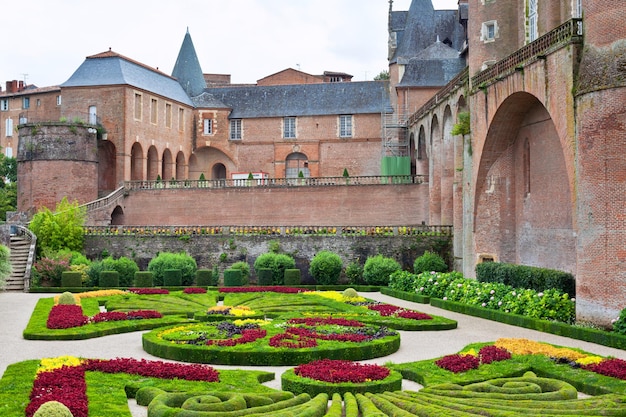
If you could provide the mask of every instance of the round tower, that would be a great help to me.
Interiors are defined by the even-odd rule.
[[[584,45],[575,89],[576,103],[576,125],[578,208],[577,283],[577,313],[578,319],[610,324],[610,320],[617,317],[626,304],[626,166],[626,82],[626,4],[621,0],[583,0],[582,5]]]
[[[96,127],[82,123],[46,122],[19,125],[19,141],[17,157],[18,191],[17,209],[21,212],[32,212],[42,207],[47,207],[52,210],[65,196],[70,201],[77,201],[82,204],[98,198],[98,175],[97,132]]]

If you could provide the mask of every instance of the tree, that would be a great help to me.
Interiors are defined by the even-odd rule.
[[[452,135],[461,135],[465,141],[465,137],[471,133],[470,114],[469,112],[460,112],[457,116],[458,121],[453,127],[451,131]],[[468,153],[471,157],[472,153],[471,138],[468,142]]]
[[[64,249],[68,249],[74,251],[82,252],[84,241],[83,227],[85,218],[85,209],[79,206],[77,201],[70,203],[65,196],[57,205],[54,212],[45,207],[39,210],[30,223],[29,228],[37,237],[37,244],[40,251],[58,251]]]
[[[17,163],[15,158],[5,156],[0,154],[0,219],[6,219],[6,211],[15,211],[17,206]]]
[[[375,82],[376,81],[388,80],[390,79],[390,75],[388,70],[384,70],[374,77]]]

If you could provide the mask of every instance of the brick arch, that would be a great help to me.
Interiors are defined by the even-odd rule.
[[[571,193],[566,159],[557,128],[545,106],[534,96],[528,93],[514,93],[505,100],[497,110],[488,128],[477,171],[474,201],[474,241],[477,254],[488,254],[499,261],[574,271],[576,258]],[[527,191],[530,183],[532,192]]]
[[[98,190],[103,193],[107,194],[115,189],[117,184],[116,173],[117,173],[116,154],[116,148],[112,141],[105,140],[100,140],[98,143]]]
[[[454,147],[454,139],[452,134],[452,130],[454,123],[451,107],[447,105],[444,110],[442,128],[441,164],[441,223],[447,225],[453,225],[453,210],[454,204],[453,189],[455,168]]]
[[[441,176],[442,170],[441,159],[442,145],[441,130],[439,124],[439,120],[436,114],[431,118],[431,122],[429,140],[431,153],[430,157],[429,176],[430,204],[430,224],[435,225],[441,224]]]
[[[217,148],[209,147],[202,147],[195,151],[190,158],[189,163],[189,178],[194,179],[198,179],[202,172],[205,176],[208,179],[212,177],[212,168],[215,164],[220,163],[224,165],[226,169],[226,175],[229,176],[231,172],[236,172],[240,170],[234,163],[229,156]]]
[[[139,142],[135,142],[131,147],[130,176],[131,181],[138,181],[144,179],[144,159],[142,146]]]
[[[163,151],[161,167],[162,177],[163,180],[169,180],[173,178],[175,173],[174,170],[174,163],[172,155],[170,150],[167,148]]]
[[[175,164],[175,171],[176,179],[178,180],[182,180],[186,179],[185,168],[186,164],[185,163],[185,157],[184,152],[180,151],[177,154]]]
[[[157,148],[153,145],[148,148],[147,157],[147,180],[156,180],[158,175],[160,174],[159,170],[158,161],[159,161]]]

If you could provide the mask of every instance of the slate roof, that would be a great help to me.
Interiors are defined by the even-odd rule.
[[[233,109],[230,117],[235,119],[272,117],[326,115],[333,114],[366,114],[386,112],[392,112],[388,92],[388,83],[380,81],[328,83],[293,85],[230,87],[209,88],[204,91],[210,95],[212,100],[218,100]]]
[[[172,74],[178,81],[190,97],[194,97],[202,93],[207,86],[193,43],[189,31],[187,31],[180,49]]]
[[[178,82],[173,78],[157,70],[151,68],[110,50],[103,53],[87,57],[86,59],[65,83],[61,84],[61,87],[91,87],[109,85],[129,85],[170,99],[178,102],[192,106],[192,102]]]

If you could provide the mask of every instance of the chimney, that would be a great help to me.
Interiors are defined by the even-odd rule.
[[[24,90],[24,81],[20,80],[19,82],[19,86],[17,91],[19,92],[23,90]]]
[[[7,81],[6,83],[6,87],[7,93],[13,93],[17,92],[17,80],[12,80],[14,81]]]

